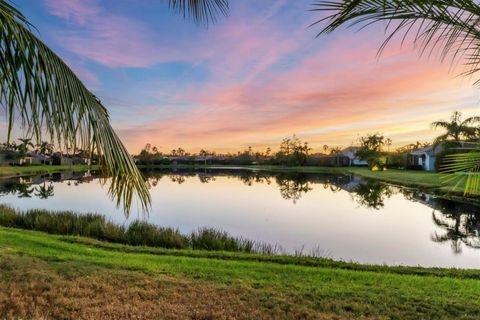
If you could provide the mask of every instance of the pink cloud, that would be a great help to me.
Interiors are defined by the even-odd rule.
[[[73,23],[76,27],[57,32],[56,36],[60,44],[69,51],[74,53],[85,59],[89,59],[109,67],[146,67],[165,59],[170,59],[176,55],[166,46],[156,44],[152,39],[149,29],[140,21],[117,15],[113,15],[101,8],[97,0],[45,0],[46,6],[50,13]]]
[[[100,80],[97,75],[79,63],[76,62],[66,61],[69,66],[80,79],[91,89],[95,89],[99,87],[101,83]]]
[[[342,54],[334,50],[318,53],[306,58],[295,68],[288,71],[273,73],[259,81],[244,83],[211,84],[184,94],[182,98],[198,105],[195,109],[166,120],[153,121],[141,127],[121,126],[119,131],[131,149],[137,150],[147,141],[170,148],[180,145],[195,150],[203,147],[233,151],[246,144],[276,146],[282,137],[295,133],[302,134],[317,147],[324,143],[348,145],[363,133],[375,131],[389,132],[400,143],[420,139],[415,134],[421,133],[424,139],[436,134],[430,131],[429,124],[438,110],[449,111],[456,108],[456,102],[468,95],[469,91],[462,87],[461,81],[448,74],[448,66],[418,61],[415,55],[396,54],[392,52],[378,63],[364,57],[370,57],[370,50],[362,51],[357,50],[355,55],[334,60]],[[335,60],[335,67],[330,64]]]
[[[92,18],[97,17],[100,12],[100,9],[98,4],[98,0],[45,0],[46,7],[52,15],[83,25]]]

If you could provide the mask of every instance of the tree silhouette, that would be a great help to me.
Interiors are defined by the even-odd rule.
[[[460,142],[462,139],[469,140],[478,138],[480,118],[479,116],[470,117],[462,121],[461,111],[454,111],[451,116],[450,121],[436,121],[432,123],[432,127],[436,129],[439,128],[446,130],[446,133],[436,137],[434,141],[434,145],[437,145],[443,142],[448,141]]]

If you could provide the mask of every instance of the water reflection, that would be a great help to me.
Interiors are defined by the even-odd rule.
[[[282,201],[287,201],[296,207],[301,206],[302,201],[313,201],[308,195],[314,195],[322,189],[332,193],[348,192],[347,199],[349,195],[354,207],[367,208],[371,211],[385,216],[389,211],[385,210],[386,204],[399,196],[403,197],[404,201],[421,203],[424,209],[431,209],[431,221],[427,230],[423,233],[430,243],[446,244],[450,246],[453,253],[459,256],[465,248],[474,249],[480,249],[480,208],[478,204],[455,201],[433,196],[416,189],[397,187],[376,181],[363,179],[353,175],[294,173],[285,172],[281,173],[260,172],[244,170],[230,170],[219,169],[215,170],[192,171],[188,170],[165,171],[148,171],[144,172],[146,178],[154,190],[164,184],[172,183],[183,186],[186,182],[199,181],[202,185],[221,183],[227,180],[236,180],[245,186],[255,188],[255,186],[271,186],[275,188],[277,197]],[[36,199],[45,200],[56,197],[55,188],[59,182],[71,189],[98,179],[103,183],[108,181],[107,177],[103,176],[98,172],[84,172],[82,173],[65,173],[25,178],[0,179],[0,195],[13,195],[21,199]],[[404,221],[408,218],[401,216],[402,222],[413,227],[418,223],[416,215],[409,215],[411,221]],[[315,205],[321,208],[322,202],[329,202],[324,198],[316,198]],[[255,201],[259,206],[263,196],[258,195]],[[339,213],[330,211],[326,214],[332,215]],[[358,220],[368,220],[365,215]],[[224,212],[228,212],[229,208],[221,208]],[[396,232],[386,229],[381,232]],[[351,210],[351,214],[358,214],[355,210]],[[70,209],[82,211],[79,207]],[[344,226],[348,225],[349,221],[344,221]],[[369,212],[364,210],[357,210],[361,212]],[[264,201],[273,201],[269,198]]]
[[[19,177],[3,179],[0,179],[0,195],[10,194],[15,195],[19,198],[30,198],[34,197],[45,200],[54,196],[55,194],[55,189],[54,182],[62,182],[69,186],[77,186],[83,183],[89,183],[95,179],[99,179],[105,183],[105,177],[96,172],[82,172],[78,173],[56,173],[45,175],[26,177]]]
[[[43,185],[35,187],[36,192],[35,195],[36,196],[41,199],[47,199],[53,196],[54,196],[54,187],[52,183],[50,182],[47,187],[46,180],[45,178],[44,181]]]
[[[377,210],[379,210],[384,207],[385,203],[385,199],[390,198],[394,193],[393,188],[389,185],[375,181],[371,180],[366,180],[368,181],[358,183],[358,184],[352,191],[352,195],[353,197],[359,205]]]
[[[478,249],[480,248],[480,215],[474,213],[476,208],[471,206],[472,205],[451,202],[440,199],[435,204],[435,209],[432,213],[432,218],[435,224],[443,229],[443,233],[435,232],[432,236],[433,241],[442,243],[445,242],[449,242],[453,251],[458,254],[462,252],[462,245]]]
[[[294,204],[301,198],[303,194],[313,190],[308,179],[305,175],[299,174],[281,174],[276,177],[276,182],[279,188],[282,198],[286,200],[291,200]]]

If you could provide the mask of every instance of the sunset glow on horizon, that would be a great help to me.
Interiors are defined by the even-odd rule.
[[[383,28],[372,27],[362,31],[343,30],[326,37],[315,38],[321,27],[309,25],[320,18],[318,13],[308,11],[311,7],[311,0],[232,1],[230,15],[209,28],[199,27],[168,11],[164,2],[156,0],[128,0],[120,2],[93,0],[49,0],[33,1],[21,0],[16,4],[40,31],[38,36],[59,54],[110,111],[113,126],[131,153],[138,153],[147,142],[157,146],[162,153],[180,147],[195,153],[202,148],[219,152],[235,152],[251,146],[255,150],[276,149],[283,138],[295,134],[310,144],[314,151],[320,151],[323,145],[346,147],[353,144],[363,134],[378,132],[392,139],[394,147],[417,141],[430,141],[441,132],[432,130],[430,123],[436,120],[448,119],[452,111],[459,110],[466,116],[478,114],[478,88],[473,86],[474,79],[458,77],[462,67],[452,69],[448,61],[441,63],[437,56],[422,57],[408,45],[400,46],[400,39],[393,41],[378,59],[377,51],[384,37]]]

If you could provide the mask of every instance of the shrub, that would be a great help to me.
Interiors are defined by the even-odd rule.
[[[211,228],[201,228],[191,234],[191,241],[193,249],[224,251],[242,251],[249,252],[253,251],[254,243],[251,241],[241,238],[237,238],[230,236],[227,232]]]
[[[139,245],[159,247],[182,249],[188,247],[188,240],[185,236],[181,235],[179,231],[171,228],[164,228],[155,226],[155,225],[139,221],[134,221],[129,227],[126,232],[126,243],[132,245]]]
[[[8,206],[4,205],[0,205],[0,225],[8,227],[15,227],[16,225],[16,220],[17,216],[16,211],[12,208]]]

